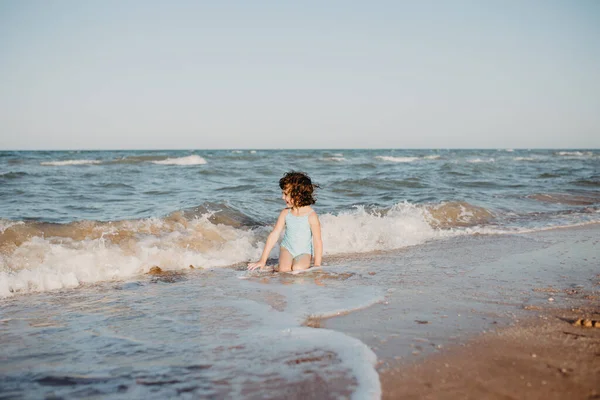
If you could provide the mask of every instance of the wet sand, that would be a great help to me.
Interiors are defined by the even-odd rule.
[[[415,363],[401,363],[379,370],[384,399],[596,399],[600,398],[600,329],[575,326],[568,322],[586,315],[591,318],[600,319],[600,309],[596,308],[583,313],[578,312],[549,310],[545,312],[532,314],[530,318],[511,327],[479,336],[461,345],[456,345],[439,354],[433,355]]]
[[[453,283],[454,273],[444,278],[431,274],[431,283],[419,287],[412,296],[402,289],[397,297],[394,290],[384,303],[368,309],[312,323],[320,327],[338,330],[358,338],[371,347],[379,359],[378,370],[385,399],[600,399],[600,327],[574,326],[573,321],[582,318],[600,321],[600,225],[591,225],[582,227],[546,231],[508,237],[469,238],[467,243],[456,241],[410,250],[403,255],[405,262],[411,262],[420,257],[424,263],[434,264],[440,253],[446,257],[445,263],[451,271],[461,271],[455,267],[462,264],[465,272]],[[447,251],[455,247],[457,256]],[[436,280],[444,280],[436,287]]]

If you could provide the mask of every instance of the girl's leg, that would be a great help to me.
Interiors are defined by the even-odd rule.
[[[284,247],[280,247],[279,266],[279,272],[288,272],[292,271],[292,268],[293,258],[289,251]]]
[[[302,254],[297,257],[293,260],[292,269],[294,271],[307,270],[310,266],[311,258],[311,254]]]

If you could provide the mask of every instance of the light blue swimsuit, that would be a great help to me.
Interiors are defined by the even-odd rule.
[[[303,216],[294,216],[290,209],[285,219],[285,233],[282,241],[281,246],[288,250],[294,259],[299,256],[306,254],[313,255],[312,233],[308,219],[309,216],[314,210],[308,214]]]

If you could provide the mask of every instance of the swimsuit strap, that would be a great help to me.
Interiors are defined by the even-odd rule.
[[[315,210],[314,209],[309,212],[309,213],[305,215],[295,216],[292,212],[292,208],[288,208],[288,215],[290,215],[297,218],[310,216],[311,214],[315,212]]]

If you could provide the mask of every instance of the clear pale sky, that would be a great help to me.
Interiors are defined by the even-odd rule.
[[[360,2],[338,1],[56,1],[0,0],[0,149],[172,149],[257,148],[600,148],[600,0],[387,1]]]

